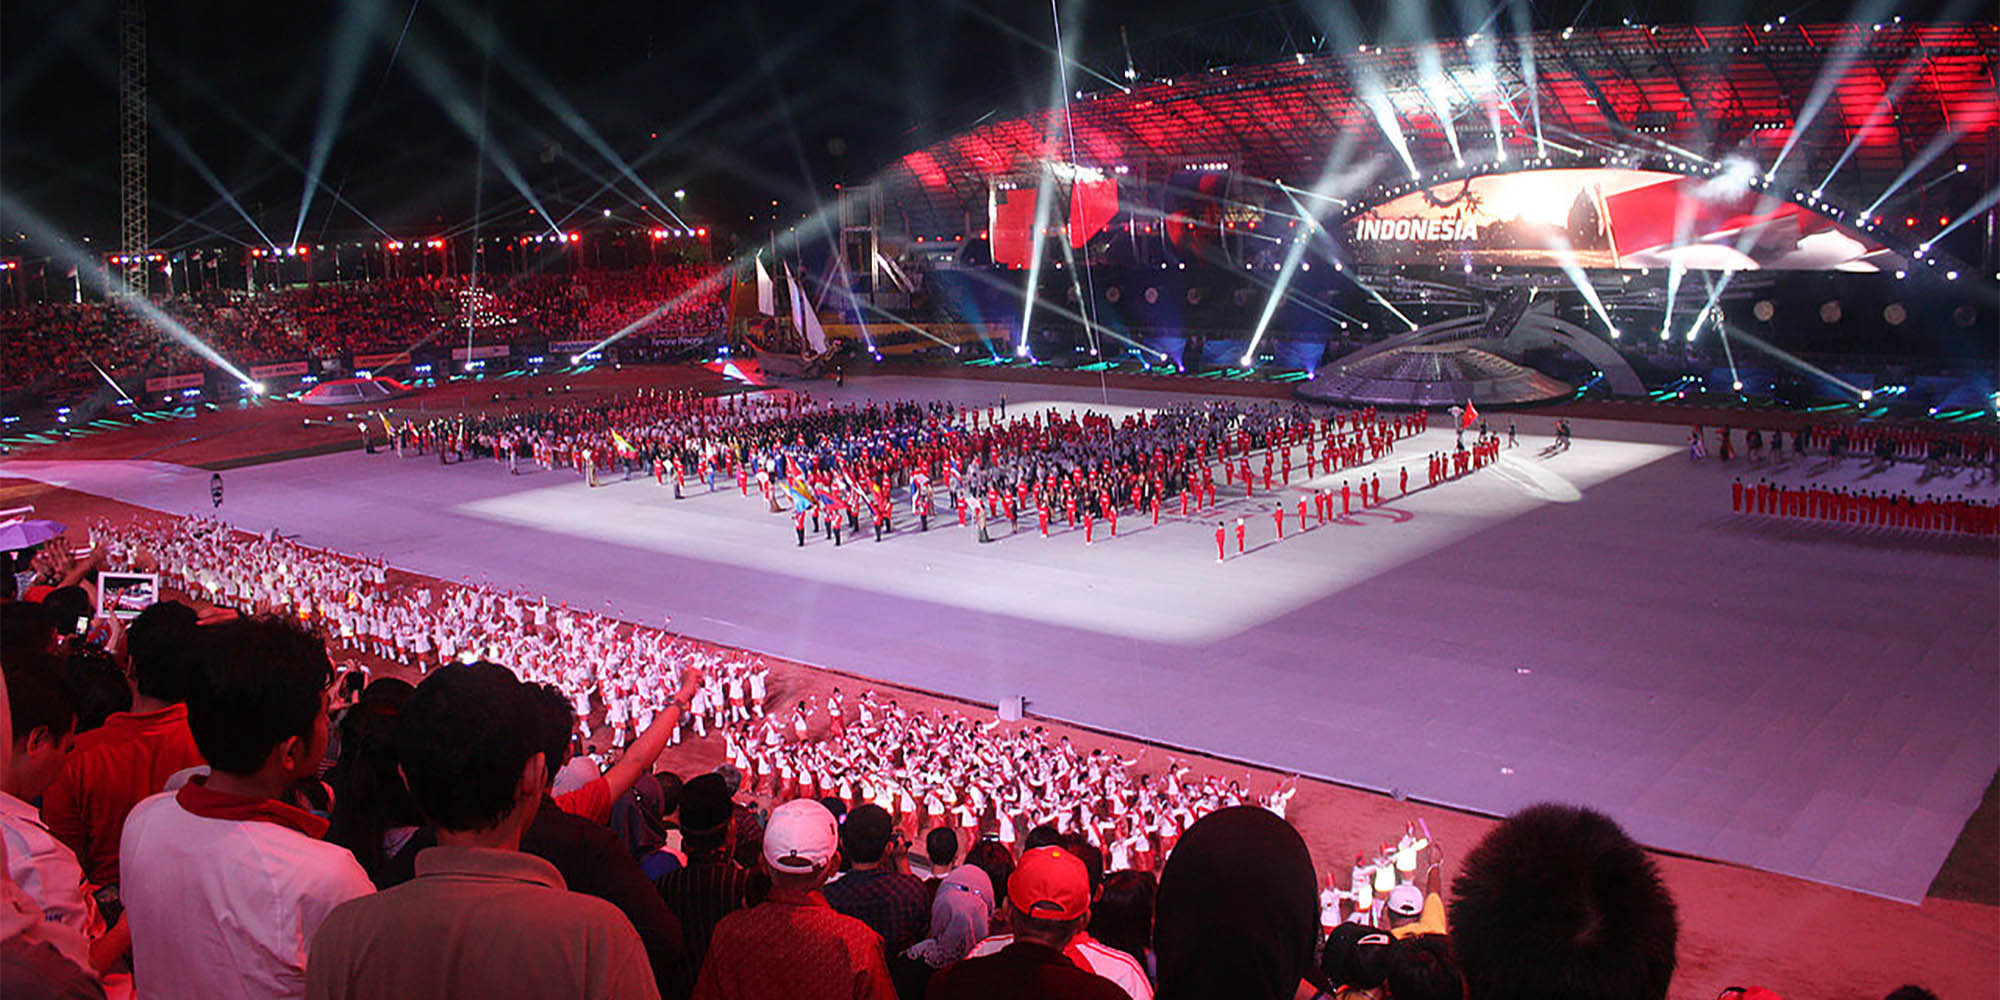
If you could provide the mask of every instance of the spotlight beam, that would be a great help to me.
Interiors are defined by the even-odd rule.
[[[1357,88],[1365,106],[1393,149],[1402,160],[1412,179],[1420,179],[1420,174],[1410,151],[1395,108],[1388,98],[1379,75],[1370,67],[1362,67],[1356,76]]]
[[[1894,180],[1860,215],[1866,216],[1871,215],[1919,173],[1958,141],[1965,134],[1966,127],[1961,119],[1961,124],[1952,126],[1938,133],[1905,167]]]
[[[1868,116],[1855,131],[1854,135],[1815,190],[1823,190],[1858,150],[1875,128],[1891,115],[1902,95],[1912,86],[1927,63],[1928,55],[1921,50],[1905,62]]]
[[[1858,398],[1862,396],[1863,390],[1818,367],[1767,342],[1740,328],[1734,332],[1736,336],[1769,355],[1793,367],[1840,387]]]
[[[1765,174],[1767,180],[1777,177],[1785,161],[1815,121],[1852,65],[1867,45],[1864,35],[1862,41],[1844,43],[1835,48],[1831,58],[1823,62],[1805,101],[1794,119],[1794,123],[1780,152]],[[1878,19],[1890,5],[1884,0],[1869,0],[1857,8],[1853,17],[1854,22],[1869,22]]]
[[[1453,117],[1449,96],[1443,92],[1446,81],[1441,58],[1434,44],[1426,43],[1417,47],[1416,56],[1419,89],[1446,138],[1455,162],[1463,163],[1463,156]]]
[[[505,59],[513,68],[513,79],[584,142],[679,226],[686,229],[688,224],[667,202],[651,189],[568,100],[524,59],[508,45],[488,19],[473,18],[461,5],[441,1],[438,5],[467,37],[483,48]]]
[[[1931,245],[1967,223],[1981,216],[2000,202],[2000,186],[1987,191],[1977,202],[1942,229],[1924,242],[1926,246]]]
[[[279,247],[263,230],[236,197],[195,151],[181,132],[155,107],[149,115],[153,129],[174,149],[219,196],[271,249],[275,250]]]
[[[952,0],[952,6],[971,15],[1017,40],[1034,47],[1105,84],[1126,93],[1131,93],[1131,86],[1063,54],[1040,39],[993,14],[977,4],[966,0]]]
[[[975,270],[960,272],[966,277],[1011,295],[1024,295],[1022,289],[1010,283]],[[1103,335],[1164,360],[1171,357],[1167,354],[1149,347],[1108,327],[1099,326],[1099,330]],[[1088,320],[1082,315],[1058,303],[1040,298],[1038,304],[1047,311],[1060,317],[1071,320],[1081,325],[1088,325]]]
[[[1038,297],[1039,284],[1054,186],[1054,173],[1044,154],[1037,178],[1035,214],[1030,234],[1031,252],[1026,289],[1023,294],[1023,309],[1019,341],[1016,346],[1016,356],[1027,356],[1033,311]],[[1065,93],[1066,71],[1058,58],[1051,107],[1060,101]],[[1051,112],[1044,130],[1043,150],[1054,146],[1057,139],[1058,120]],[[1051,15],[1059,38],[1060,32],[1060,13],[1054,0],[1050,0]]]
[[[233,124],[240,128],[267,151],[275,155],[280,161],[303,175],[306,170],[304,164],[264,131],[252,123],[233,105],[224,100],[204,81],[199,73],[179,72],[176,76],[177,83],[186,86]],[[386,239],[391,238],[388,232],[338,191],[326,185],[322,179],[320,186],[338,204],[352,211],[358,219]],[[156,128],[160,127],[160,112],[156,109],[151,112],[152,122]],[[267,243],[275,250],[276,244],[267,239]]]
[[[1538,70],[1533,48],[1532,22],[1526,0],[1508,0],[1508,9],[1515,36],[1515,46],[1522,79],[1525,85],[1535,137],[1537,157],[1547,156],[1539,98]]]
[[[1717,307],[1721,297],[1738,272],[1734,270],[1724,270],[1720,279],[1709,286],[1706,300],[1697,312],[1686,336],[1687,341],[1691,342],[1695,339],[1701,325]],[[1704,281],[1708,281],[1708,273],[1704,272]]]
[[[1376,302],[1403,322],[1413,332],[1421,327],[1399,310],[1377,291],[1362,281],[1358,275],[1345,268],[1341,268],[1336,271],[1367,294]]]
[[[1558,266],[1570,280],[1609,332],[1616,332],[1616,328],[1610,318],[1601,298],[1576,260],[1573,246],[1560,236],[1555,236],[1554,257]]]
[[[1319,221],[1284,185],[1279,186],[1296,211],[1310,219],[1308,232],[1290,243],[1276,280],[1272,284],[1242,360],[1242,368],[1253,368],[1257,351],[1281,303],[1289,298],[1289,287],[1310,244],[1312,233],[1320,231]],[[1324,164],[1315,188],[1323,190],[1338,183],[1351,149],[1351,133],[1343,131],[1340,139]]]
[[[376,0],[348,0],[340,6],[339,20],[334,29],[329,56],[328,79],[321,91],[314,134],[310,149],[305,180],[290,246],[297,244],[315,192],[352,97],[368,47],[367,23],[377,12]]]
[[[255,381],[205,341],[156,306],[144,296],[134,292],[112,268],[105,267],[91,254],[74,245],[38,213],[4,192],[0,192],[0,208],[53,258],[74,268],[79,276],[87,276],[88,282],[143,318],[155,329],[245,384]]]
[[[404,39],[402,48],[411,54],[402,61],[420,88],[479,149],[481,157],[492,164],[502,176],[537,212],[538,217],[555,233],[560,234],[551,217],[531,188],[513,160],[503,148],[487,143],[488,128],[485,116],[473,108],[464,95],[465,89],[443,59],[418,37]],[[485,62],[490,62],[493,53],[487,50]]]

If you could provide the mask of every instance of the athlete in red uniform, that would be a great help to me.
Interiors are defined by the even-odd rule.
[[[1215,533],[1215,539],[1217,547],[1217,559],[1218,563],[1225,561],[1225,540],[1226,538],[1224,522],[1218,521]]]

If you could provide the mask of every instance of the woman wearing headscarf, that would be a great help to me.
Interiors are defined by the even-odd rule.
[[[664,816],[664,793],[656,778],[647,774],[635,781],[633,788],[613,804],[610,816],[610,827],[633,856],[649,880],[654,880],[682,866],[681,856],[666,849],[667,831]]]
[[[921,998],[933,973],[966,957],[977,943],[986,937],[996,904],[991,879],[981,867],[966,864],[952,870],[939,884],[932,905],[929,935],[909,948],[890,965],[900,996]]]
[[[1215,811],[1193,824],[1181,838],[1162,875],[1156,907],[1154,942],[1158,971],[1157,1000],[1228,997],[1249,1000],[1287,1000],[1297,995],[1311,965],[1319,926],[1314,868],[1306,845],[1295,829],[1264,808],[1244,805]]]

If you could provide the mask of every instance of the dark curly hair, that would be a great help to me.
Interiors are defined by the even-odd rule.
[[[1657,1000],[1665,996],[1674,970],[1678,924],[1676,908],[1651,859],[1615,822],[1598,812],[1572,805],[1538,804],[1518,812],[1494,828],[1465,858],[1449,910],[1450,938],[1472,1000],[1533,996],[1547,1000]]]

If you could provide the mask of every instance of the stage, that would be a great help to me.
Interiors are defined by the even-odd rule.
[[[810,663],[989,703],[1024,695],[1031,713],[1494,815],[1544,798],[1585,802],[1612,813],[1646,844],[1918,901],[2000,763],[2000,565],[1993,543],[1730,515],[1730,476],[1802,481],[1820,458],[1769,469],[1686,459],[1685,428],[1578,420],[1574,448],[1551,452],[1551,419],[1528,415],[1497,466],[1399,498],[1395,470],[1407,464],[1420,485],[1427,450],[1449,448],[1451,432],[1433,429],[1379,462],[1387,505],[1298,533],[1297,500],[1309,486],[1338,488],[1353,470],[1285,488],[1286,539],[1273,540],[1272,496],[1217,485],[1231,529],[1228,561],[1215,562],[1215,518],[1121,516],[1116,539],[1100,521],[1094,545],[1078,529],[1038,538],[1031,515],[984,546],[945,512],[922,534],[905,506],[889,539],[795,542],[790,520],[728,483],[678,502],[648,478],[587,487],[574,475],[355,452],[227,471],[223,518],[446,578],[510,587]],[[9,462],[1,470],[176,513],[209,513],[208,472],[149,462]],[[880,377],[813,389],[816,395],[993,402],[1005,391],[1011,414],[1046,406],[1145,407],[1186,397],[1149,393],[1073,388]],[[1863,465],[1853,459],[1820,479],[1870,489],[1917,487],[1909,465],[1858,482]],[[1994,497],[1990,483],[1968,491],[1963,477],[1922,490]],[[1245,517],[1252,551],[1236,556],[1232,521]]]

